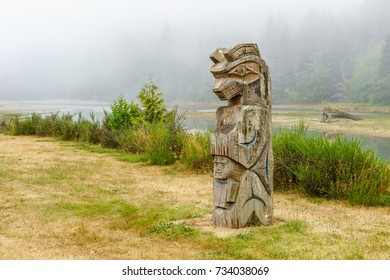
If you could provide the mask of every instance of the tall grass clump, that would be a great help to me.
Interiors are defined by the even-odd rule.
[[[100,122],[94,119],[93,113],[91,116],[91,120],[87,120],[79,112],[77,120],[74,120],[75,115],[69,113],[60,115],[56,113],[51,114],[44,117],[34,112],[31,116],[14,116],[11,120],[7,128],[7,133],[14,135],[34,135],[46,137],[60,138],[61,140],[70,141],[81,141],[93,143],[98,143],[100,136]]]
[[[122,130],[120,134],[119,132],[115,138],[116,143],[118,144],[118,148],[123,151],[134,154],[144,154],[149,146],[150,138],[148,129],[144,125],[135,127],[123,130]]]
[[[14,135],[32,135],[45,136],[56,137],[61,135],[60,128],[58,120],[59,117],[57,113],[53,114],[43,117],[38,114],[34,113],[30,116],[20,116],[16,115],[12,117],[9,124],[7,128],[7,133]]]
[[[280,130],[278,134],[274,134],[273,139],[274,165],[274,185],[276,189],[283,190],[290,190],[298,187],[298,179],[294,171],[297,167],[304,163],[304,159],[300,152],[299,148],[302,142],[304,142],[307,136],[307,128],[304,123],[300,123],[299,126],[295,127],[291,130]]]
[[[171,145],[172,137],[169,130],[164,123],[157,123],[155,124],[151,124],[147,126],[148,136],[149,134],[149,140],[148,144],[146,148],[145,156],[147,161],[151,164],[156,165],[167,165],[171,164],[175,162],[177,157]]]
[[[308,135],[304,123],[290,131],[282,131],[274,137],[275,169],[274,179],[276,187],[280,185],[282,189],[301,188],[310,196],[338,199],[344,199],[353,204],[372,205],[390,205],[390,171],[388,162],[382,161],[374,150],[364,147],[364,142],[360,139],[347,139],[343,137],[337,137],[333,140],[329,140],[317,134]]]
[[[15,115],[11,117],[10,122],[8,129],[8,132],[13,135],[37,135],[37,132],[39,128],[42,118],[39,114],[34,113],[30,116],[26,117]]]
[[[204,132],[196,131],[193,133],[188,133],[184,135],[183,143],[183,147],[181,155],[181,161],[187,168],[203,172],[211,172],[213,169],[213,158],[210,151],[210,129]]]
[[[77,113],[77,118],[75,121],[74,119],[76,115],[74,115],[67,113],[69,114],[62,115],[59,121],[59,124],[61,132],[59,137],[65,141],[76,141],[87,142],[95,144],[99,143],[100,133],[101,133],[100,126],[100,122],[96,120],[94,114],[90,112],[90,120],[85,118],[81,113]]]

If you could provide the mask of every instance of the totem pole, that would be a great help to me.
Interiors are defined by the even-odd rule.
[[[211,152],[214,158],[214,172],[213,191],[214,197],[213,216],[213,222],[215,226],[234,228],[240,228],[250,225],[271,225],[273,216],[273,165],[272,142],[271,109],[271,80],[267,64],[261,57],[257,44],[240,44],[230,49],[218,48],[209,56],[214,63],[210,70],[215,78],[215,83],[212,90],[221,100],[227,100],[228,105],[218,108],[216,114],[216,131],[211,136]]]

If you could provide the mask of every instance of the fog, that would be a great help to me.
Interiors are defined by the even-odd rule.
[[[83,99],[87,100],[110,101],[121,94],[133,99],[145,82],[153,81],[164,94],[165,100],[213,100],[211,89],[213,79],[209,71],[212,64],[209,58],[211,51],[218,47],[232,47],[236,44],[246,42],[258,43],[263,57],[270,66],[276,97],[280,102],[298,86],[295,80],[286,85],[284,75],[295,77],[302,72],[300,66],[301,56],[295,54],[307,51],[307,57],[323,52],[323,58],[326,62],[328,53],[322,50],[325,44],[312,34],[317,34],[327,42],[341,40],[346,47],[350,42],[365,38],[363,32],[369,32],[370,41],[358,44],[346,85],[347,89],[357,67],[356,60],[367,54],[371,48],[384,43],[389,25],[374,29],[359,27],[371,24],[383,25],[383,21],[363,23],[368,1],[336,0],[264,0],[260,1],[250,0],[183,1],[177,0],[154,1],[88,0],[0,0],[0,100]],[[373,10],[367,20],[380,21],[380,17],[375,17],[375,13],[384,9]],[[289,61],[290,68],[283,64],[291,53],[294,61]],[[376,0],[382,8],[386,1]],[[309,36],[308,29],[313,26]],[[351,53],[348,48],[344,53]],[[335,84],[334,79],[328,84]],[[350,38],[344,34],[352,34]],[[337,33],[341,30],[346,33]]]

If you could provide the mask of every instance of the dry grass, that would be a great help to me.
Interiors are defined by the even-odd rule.
[[[172,172],[165,168],[122,162],[108,154],[93,153],[46,139],[30,137],[11,137],[0,134],[0,259],[390,259],[390,208],[351,207],[341,202],[307,199],[297,194],[284,194],[276,193],[274,198],[276,219],[274,226],[233,230],[217,229],[212,226],[210,216],[212,201],[212,178],[210,174],[203,175],[181,172]]]

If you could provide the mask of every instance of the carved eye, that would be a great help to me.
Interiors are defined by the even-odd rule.
[[[247,67],[243,65],[241,66],[240,66],[236,69],[235,73],[240,76],[244,76],[247,72]]]

